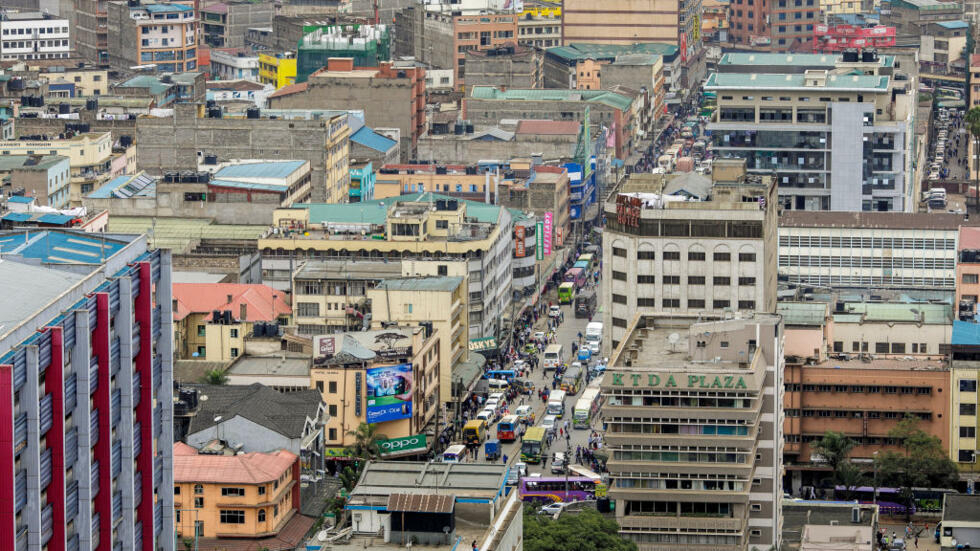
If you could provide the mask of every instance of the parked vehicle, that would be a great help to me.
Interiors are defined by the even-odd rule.
[[[486,441],[484,445],[485,452],[485,456],[488,461],[494,461],[500,459],[501,453],[500,441],[496,439],[492,439]]]

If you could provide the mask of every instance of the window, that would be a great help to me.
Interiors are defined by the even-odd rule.
[[[751,510],[757,512],[762,510],[762,505],[758,503],[752,503],[751,506]]]
[[[975,454],[974,450],[959,450],[958,459],[959,462],[964,462],[971,463],[975,462]]]
[[[972,403],[961,403],[959,409],[961,415],[976,416],[976,404]]]
[[[875,353],[883,354],[887,354],[889,351],[889,343],[885,342],[875,342]]]
[[[688,261],[705,261],[706,257],[705,253],[701,252],[689,251],[688,254]]]
[[[238,487],[221,487],[221,496],[234,496],[245,497],[245,489]]]
[[[638,260],[655,260],[655,251],[642,250],[637,252],[637,256]]]
[[[435,228],[439,229],[448,229],[448,220],[436,220]]]
[[[238,330],[237,328],[234,328],[230,329],[230,338],[238,338]]]
[[[625,258],[627,256],[626,253],[626,249],[621,248],[613,247],[612,252],[613,256],[621,257]]]
[[[756,262],[756,253],[739,253],[738,258],[740,262]],[[779,98],[782,99],[784,98]]]
[[[750,536],[753,537],[761,537],[762,533],[763,532],[759,529],[751,529],[750,532]],[[752,506],[755,507],[755,505]]]
[[[195,497],[194,502],[194,507],[200,509],[200,508],[204,508],[204,501],[203,497]]]
[[[843,352],[843,341],[835,341],[833,344],[833,348],[834,352]]]
[[[612,302],[618,304],[624,304],[624,306],[627,302],[626,297],[625,295],[613,294],[612,297]]]
[[[328,382],[328,392],[332,394],[336,394],[337,392],[337,382],[335,381],[332,381]]]
[[[976,427],[968,426],[963,426],[959,428],[959,436],[962,438],[976,438]]]
[[[174,495],[180,495],[180,486],[175,486],[174,489]]]
[[[197,328],[197,336],[202,337],[206,336],[206,326],[204,325],[198,325]]]
[[[705,308],[705,300],[701,299],[688,299],[687,303],[689,308]]]
[[[328,432],[328,440],[331,441],[336,441],[337,439],[337,429],[335,428],[330,428]]]
[[[448,274],[448,266],[446,265],[438,265],[437,268],[437,272],[439,276],[447,276]]]
[[[713,284],[717,286],[730,286],[731,282],[731,278],[727,277],[715,276],[713,279]]]
[[[338,409],[336,404],[331,404],[329,405],[328,406],[328,412],[331,417],[336,417],[338,413],[337,414]]]
[[[663,276],[663,282],[665,285],[670,284],[680,284],[680,276]]]
[[[730,306],[730,301],[728,300],[714,300],[713,303],[713,309],[720,309],[729,308]]]
[[[239,349],[233,346],[230,350],[230,355],[232,358],[236,358],[239,354]]]
[[[637,307],[655,307],[656,303],[655,298],[637,298]]]
[[[959,388],[961,392],[977,392],[977,380],[973,379],[961,379],[959,382]]]
[[[297,305],[297,315],[301,317],[314,317],[319,316],[319,303],[299,302]]]
[[[316,385],[315,385],[318,392],[323,393],[323,381],[316,381]]]
[[[752,277],[738,277],[738,286],[754,286],[756,283],[756,278]]]
[[[705,285],[705,276],[688,276],[687,281],[688,285]]]
[[[662,299],[662,307],[667,308],[680,308],[680,299]]]
[[[743,310],[755,310],[755,301],[747,300],[739,300],[738,303],[738,309]]]
[[[713,261],[731,261],[731,254],[727,252],[714,252],[713,255]]]
[[[266,520],[266,511],[263,509],[259,509],[257,515],[257,521],[260,522],[265,522]]]
[[[617,271],[613,270],[615,271],[612,271],[612,278],[615,280],[626,281],[626,274],[625,272]]]
[[[244,524],[245,520],[245,514],[244,510],[220,510],[220,522],[226,524]]]
[[[194,494],[197,495],[202,495],[203,493],[203,486],[197,483],[194,487]]]
[[[665,251],[663,254],[663,260],[680,260],[680,251]]]
[[[637,275],[637,284],[655,284],[655,276],[651,275]]]

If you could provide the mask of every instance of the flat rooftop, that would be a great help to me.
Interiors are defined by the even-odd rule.
[[[856,504],[847,502],[812,501],[794,499],[782,501],[783,520],[782,537],[785,549],[792,551],[799,550],[805,525],[813,525],[828,526],[833,522],[840,526],[866,527],[871,528],[876,527],[878,515],[876,505],[865,504],[859,506],[861,510],[860,523],[851,523],[851,513]]]
[[[462,497],[493,499],[503,490],[507,465],[493,463],[462,463],[458,464],[429,462],[372,461],[366,465],[357,485],[351,493],[351,503],[373,499],[381,496],[386,504],[389,494],[450,494]]]
[[[309,260],[299,267],[294,274],[295,279],[302,280],[336,279],[347,280],[376,280],[388,278],[399,278],[402,274],[400,262],[343,260],[329,261]]]
[[[249,376],[290,376],[309,377],[311,358],[305,355],[276,354],[268,356],[245,356],[236,361],[228,370],[228,375]]]
[[[870,230],[882,229],[935,230],[945,230],[956,231],[962,226],[975,226],[980,225],[979,221],[965,219],[962,214],[942,213],[867,212],[821,212],[819,216],[814,216],[812,212],[787,210],[781,213],[779,221],[780,229],[798,227],[802,228],[819,227]]]
[[[943,521],[961,521],[974,523],[980,526],[980,495],[971,495],[947,494],[944,499],[943,516]]]
[[[804,74],[754,73],[750,74],[736,73],[712,73],[704,85],[704,90],[749,89],[797,90],[806,91],[824,89],[838,89],[843,91],[858,90],[884,93],[888,91],[889,76],[838,74],[828,73],[822,85],[807,85],[808,75]]]

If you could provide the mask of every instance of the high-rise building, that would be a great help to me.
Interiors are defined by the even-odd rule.
[[[131,3],[114,1],[107,4],[107,61],[116,69],[128,69],[137,65],[160,72],[174,72],[195,71],[197,67],[197,48],[198,44],[197,21],[193,6],[176,3]]]
[[[610,479],[608,496],[613,500],[621,535],[637,543],[643,549],[738,551],[779,548],[782,521],[783,375],[782,324],[778,315],[766,314],[725,319],[703,315],[665,313],[633,316],[624,339],[612,356],[600,389],[607,400],[603,410]]]
[[[713,183],[706,201],[689,201],[661,193],[664,184],[661,175],[633,174],[612,193],[604,208],[608,223],[603,234],[603,278],[606,284],[602,286],[603,321],[611,338],[603,343],[607,356],[624,339],[630,318],[637,312],[720,313],[727,311],[774,312],[776,307],[777,220],[774,183],[767,177],[746,176],[741,161],[716,161],[712,175]]]
[[[748,72],[732,65],[719,64],[719,72],[708,77],[704,90],[718,95],[718,108],[707,128],[712,131],[716,158],[746,158],[748,172],[776,174],[780,202],[785,210],[884,211],[914,211],[917,205],[912,152],[916,86],[914,76],[896,71],[894,57],[867,52],[845,52],[840,56],[812,54],[798,57],[775,54],[740,54],[756,67]],[[817,67],[800,72],[791,66],[802,63]]]
[[[0,428],[0,526],[0,549],[122,550],[173,551],[173,469],[171,257],[167,250],[148,251],[145,236],[82,233],[50,230],[38,232],[0,231],[0,285],[5,291],[0,294]]]

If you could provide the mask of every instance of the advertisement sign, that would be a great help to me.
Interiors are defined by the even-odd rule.
[[[556,227],[555,229],[556,245],[557,246],[559,247],[563,245],[563,228],[561,227]]]
[[[549,211],[544,214],[544,254],[547,256],[551,254],[552,244],[553,220],[553,213]]]
[[[427,448],[427,442],[425,433],[412,436],[379,441],[382,456],[401,454],[409,452],[424,452]]]
[[[536,224],[535,243],[536,244],[535,248],[536,260],[543,260],[544,256],[544,225],[542,221],[538,221]]]
[[[412,410],[413,372],[411,363],[389,366],[366,369],[367,410],[366,420],[370,424],[412,417]]]
[[[332,357],[335,353],[335,338],[331,336],[319,336],[318,349],[319,356],[324,357]]]
[[[617,220],[619,224],[632,227],[638,227],[641,208],[641,202],[639,198],[622,194],[618,194],[616,201]]]
[[[526,252],[525,245],[525,230],[524,226],[515,226],[515,258],[521,258],[525,257]]]

